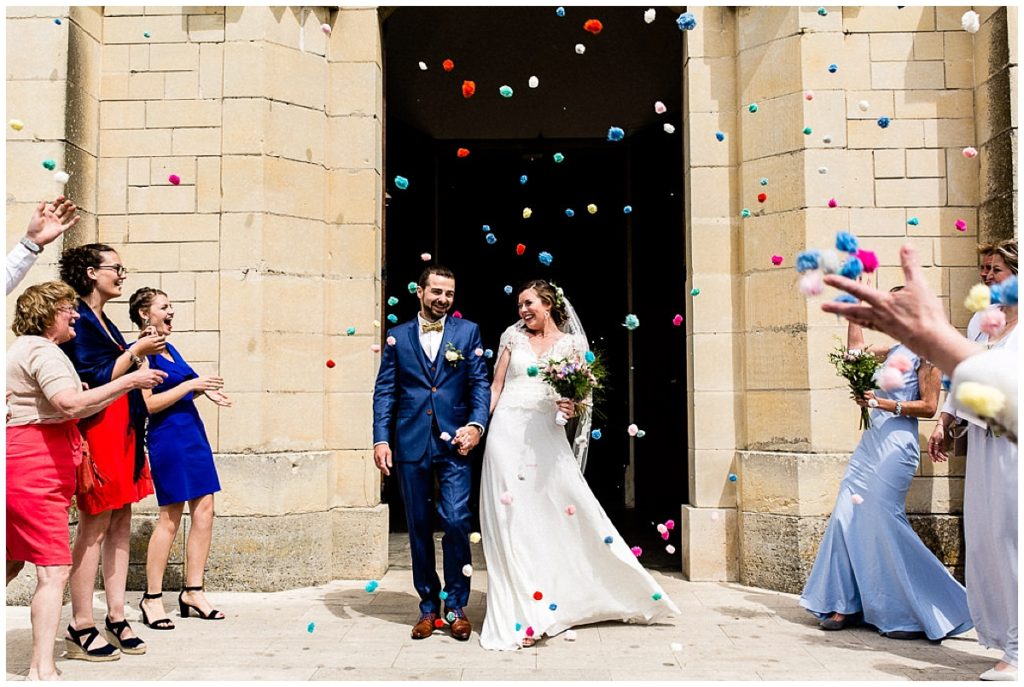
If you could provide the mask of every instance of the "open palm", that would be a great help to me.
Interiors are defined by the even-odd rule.
[[[73,226],[81,219],[77,212],[77,207],[63,196],[59,196],[51,203],[42,200],[30,219],[25,235],[36,244],[42,246],[51,242]]]

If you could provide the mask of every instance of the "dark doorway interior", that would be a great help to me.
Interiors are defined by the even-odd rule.
[[[501,331],[516,320],[515,298],[502,290],[536,277],[558,282],[577,309],[592,344],[609,360],[610,387],[593,425],[602,429],[602,439],[592,442],[585,478],[626,539],[644,548],[644,565],[678,569],[678,554],[671,556],[663,542],[653,526],[677,515],[687,500],[685,330],[672,324],[673,314],[683,312],[685,292],[680,129],[681,37],[666,9],[654,24],[644,24],[642,8],[569,8],[562,19],[550,8],[401,8],[384,12],[387,206],[385,224],[385,294],[401,301],[388,311],[404,321],[416,315],[417,302],[405,289],[424,267],[423,252],[457,272],[456,309],[482,327],[486,347],[496,348]],[[384,496],[391,506],[393,532],[406,529],[396,483],[388,479]],[[595,37],[582,30],[584,20],[599,17],[606,28]],[[605,140],[609,126],[621,126],[627,134],[621,143]],[[636,313],[642,326],[631,333],[622,326],[626,313]],[[464,99],[460,87],[466,78],[477,82],[477,94]],[[629,439],[625,428],[633,421],[647,432],[642,439]],[[507,83],[516,91],[511,99],[499,96],[498,86]],[[538,262],[540,250],[554,256],[550,267]],[[397,174],[410,180],[404,191],[393,184]],[[449,74],[440,67],[446,57],[457,65]],[[541,79],[537,90],[526,86],[531,74]],[[665,115],[653,111],[656,99],[667,105]],[[588,46],[584,56],[574,52],[576,42]],[[488,245],[484,224],[498,240]],[[514,250],[520,242],[527,248],[521,257]],[[676,127],[677,133],[665,133],[665,122]],[[459,147],[470,150],[468,157],[457,157]],[[631,443],[634,468],[630,484]]]

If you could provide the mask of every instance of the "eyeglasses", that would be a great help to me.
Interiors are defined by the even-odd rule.
[[[57,312],[61,312],[70,314],[77,312],[77,308],[72,304],[64,304],[56,308]]]
[[[124,266],[120,265],[101,265],[96,267],[96,269],[107,269],[115,271],[118,277],[122,277],[127,274],[127,270]]]

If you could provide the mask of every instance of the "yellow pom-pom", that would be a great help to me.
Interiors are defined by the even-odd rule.
[[[1005,395],[1000,391],[993,387],[975,382],[962,382],[956,387],[956,400],[981,418],[994,418],[1005,406]]]
[[[972,312],[979,312],[986,309],[991,303],[991,297],[989,287],[983,284],[977,284],[970,289],[968,296],[964,299],[964,306]]]

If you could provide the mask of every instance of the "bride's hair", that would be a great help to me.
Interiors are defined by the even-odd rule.
[[[542,302],[551,306],[551,315],[556,325],[561,328],[564,323],[568,320],[568,315],[563,301],[560,295],[560,289],[556,290],[551,284],[544,280],[532,280],[522,285],[517,292],[517,296],[526,290],[531,289],[535,291]]]

